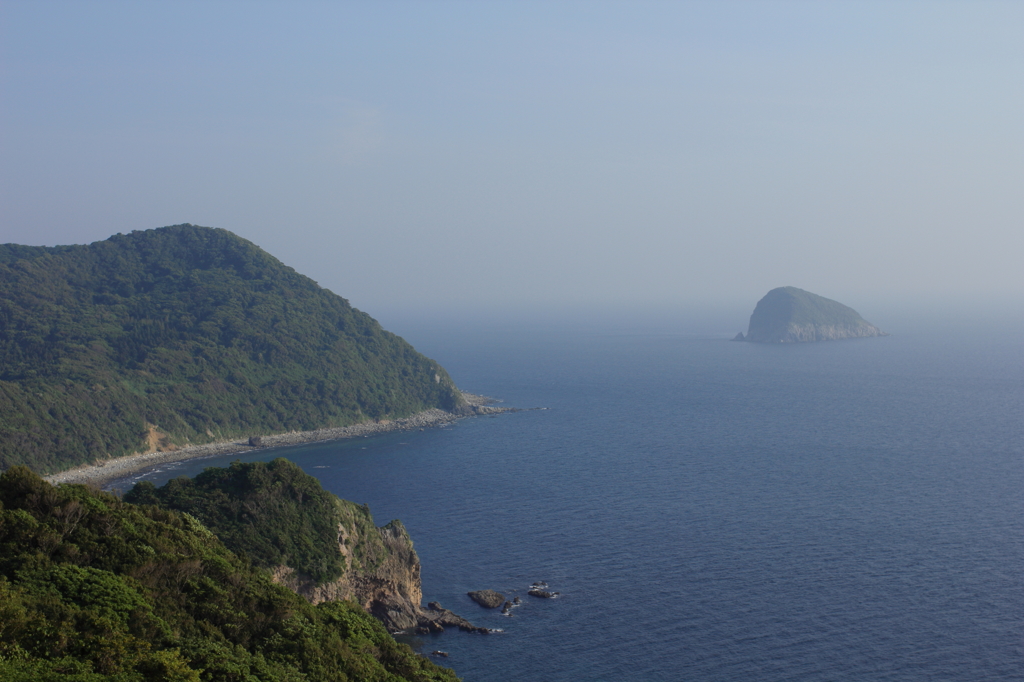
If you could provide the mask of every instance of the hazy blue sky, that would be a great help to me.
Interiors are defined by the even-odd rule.
[[[47,245],[91,242],[121,232],[185,222],[226,228],[256,243],[368,312],[522,307],[739,305],[748,309],[772,286],[796,285],[863,309],[877,301],[945,296],[1022,300],[1024,280],[1024,3],[858,2],[559,3],[495,2],[243,3],[237,2],[0,2],[0,241]]]

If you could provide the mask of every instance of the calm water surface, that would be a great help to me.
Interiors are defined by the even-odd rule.
[[[424,596],[502,634],[483,636],[455,632],[409,640],[415,647],[450,651],[446,660],[466,681],[673,680],[1024,680],[1024,456],[1024,345],[1012,338],[942,338],[909,335],[859,341],[777,347],[667,334],[505,333],[406,336],[422,351],[440,361],[465,390],[501,397],[509,406],[547,408],[463,421],[447,428],[259,452],[258,460],[287,455],[339,496],[369,504],[379,525],[400,517],[411,533],[423,564]],[[476,606],[464,593],[485,587],[527,600],[510,619]],[[180,464],[145,476],[158,483],[235,457]],[[540,579],[562,594],[552,601],[526,597],[527,587]]]

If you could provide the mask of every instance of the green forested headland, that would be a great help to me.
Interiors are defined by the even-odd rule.
[[[463,399],[444,369],[339,297],[278,261],[257,246],[225,230],[186,225],[122,234],[85,246],[36,247],[0,244],[0,470],[21,464],[43,473],[154,447],[203,443],[226,438],[348,425],[364,420],[406,416],[428,408],[454,409]]]
[[[374,522],[368,508],[339,498],[323,489],[319,481],[288,460],[279,458],[271,462],[234,463],[225,468],[209,467],[194,478],[178,477],[158,488],[148,481],[140,482],[125,494],[124,500],[136,504],[153,504],[194,516],[219,537],[229,549],[250,558],[255,565],[264,569],[286,564],[321,584],[336,579],[348,568],[371,568],[367,566],[347,566],[339,548],[339,527],[346,527],[357,544],[349,550],[356,561],[367,555],[380,555],[381,549],[360,546],[376,537]]]
[[[272,581],[270,575],[228,550],[197,518],[154,505],[135,505],[81,485],[51,486],[25,467],[17,466],[0,475],[0,679],[11,682],[240,682],[252,680],[306,682],[359,680],[387,682],[457,680],[452,672],[414,654],[408,646],[396,642],[377,621],[352,602],[328,601],[315,606]]]

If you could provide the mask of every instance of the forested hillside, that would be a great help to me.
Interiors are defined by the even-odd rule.
[[[290,566],[320,583],[338,579],[346,569],[369,567],[347,565],[339,549],[339,529],[344,528],[346,537],[363,542],[374,537],[376,528],[368,509],[337,497],[322,488],[319,481],[288,460],[279,458],[271,462],[234,463],[228,468],[209,467],[194,478],[178,477],[158,488],[148,481],[139,482],[123,498],[135,504],[154,504],[196,516],[232,550],[250,557],[256,566],[268,569],[281,565]],[[381,553],[358,543],[348,549],[352,560]]]
[[[243,436],[347,425],[368,419],[405,416],[429,408],[454,409],[462,399],[445,370],[339,297],[227,230],[185,225],[122,234],[85,246],[36,247],[0,244],[0,469],[23,463],[42,473],[137,451]]]
[[[270,575],[230,552],[210,530],[192,516],[151,505],[137,506],[80,485],[51,486],[25,467],[13,467],[0,476],[0,679],[10,682],[198,682],[289,681],[456,681],[454,673],[414,654],[408,646],[395,642],[382,625],[355,603],[330,601],[315,606],[271,580]]]
[[[236,461],[226,468],[209,467],[194,478],[179,477],[158,488],[148,481],[142,481],[124,495],[125,502],[156,505],[196,517],[234,552],[249,558],[255,566],[268,570],[280,584],[286,585],[313,603],[331,600],[354,601],[380,620],[390,632],[450,626],[480,632],[479,628],[453,614],[444,617],[438,610],[422,608],[421,566],[412,541],[401,522],[396,519],[378,529],[367,506],[343,500],[324,490],[318,480],[287,459],[279,458],[268,463]]]

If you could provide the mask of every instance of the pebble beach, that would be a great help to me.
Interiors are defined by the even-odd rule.
[[[369,421],[348,426],[261,436],[259,448],[287,446],[367,436],[393,431],[419,429],[444,425],[468,416],[506,412],[512,408],[490,406],[495,400],[487,397],[463,393],[469,408],[454,413],[436,408],[420,412],[409,417],[391,420]],[[246,438],[144,453],[139,453],[111,459],[92,465],[85,465],[47,476],[45,480],[54,485],[65,484],[85,484],[101,487],[113,481],[165,463],[251,451],[253,447]]]

